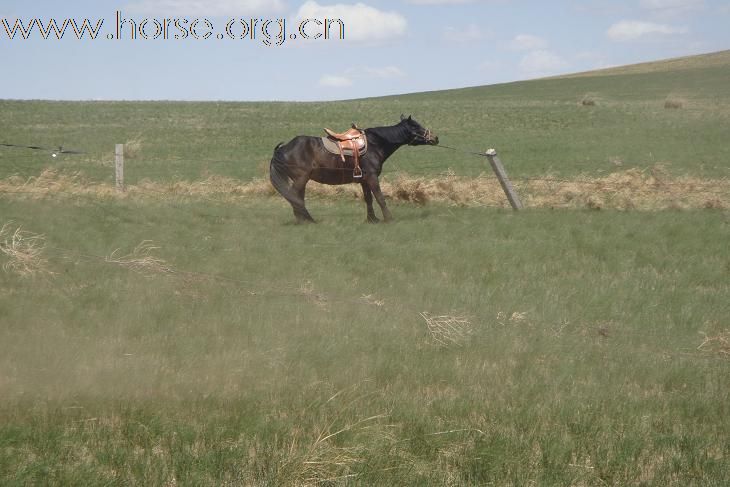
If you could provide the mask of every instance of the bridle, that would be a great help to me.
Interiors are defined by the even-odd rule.
[[[412,133],[413,137],[408,143],[408,145],[413,145],[419,138],[420,137],[424,142],[429,143],[432,139],[432,133],[431,129],[425,128],[424,129],[422,134],[416,132]]]

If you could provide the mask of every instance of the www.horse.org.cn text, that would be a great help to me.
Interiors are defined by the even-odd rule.
[[[206,18],[189,19],[185,18],[147,18],[141,19],[125,18],[121,11],[116,11],[112,29],[104,29],[106,19],[77,19],[69,18],[61,20],[36,18],[30,19],[0,18],[0,43],[4,40],[28,40],[36,37],[45,40],[62,40],[66,39],[85,40],[139,40],[143,41],[160,40],[224,40],[257,41],[266,46],[281,46],[290,41],[314,41],[345,40],[345,23],[340,19],[318,18],[300,19],[290,23],[284,18],[271,19],[257,18],[231,18],[219,29],[214,22]]]

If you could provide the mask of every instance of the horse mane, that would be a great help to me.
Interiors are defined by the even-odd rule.
[[[371,132],[391,144],[403,144],[407,139],[407,134],[403,127],[402,122],[393,126],[375,127],[366,129],[366,132]]]

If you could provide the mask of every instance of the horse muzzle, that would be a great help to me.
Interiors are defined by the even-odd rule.
[[[427,129],[424,135],[424,138],[426,142],[426,144],[431,145],[438,145],[439,143],[439,138],[429,129]]]

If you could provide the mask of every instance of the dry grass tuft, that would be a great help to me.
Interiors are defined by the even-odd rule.
[[[386,301],[375,298],[373,295],[369,294],[371,295],[363,295],[359,298],[360,302],[364,303],[365,304],[377,307],[381,307],[385,306],[385,302]]]
[[[518,182],[516,185],[526,207],[613,209],[630,210],[630,209],[649,210],[695,208],[726,208],[730,203],[730,181],[724,179],[708,180],[687,176],[673,177],[659,164],[645,170],[633,169],[618,171],[602,178],[578,177],[568,180],[561,180],[548,177]]]
[[[143,139],[141,135],[139,135],[127,141],[124,145],[124,157],[128,159],[132,159],[137,158],[140,154],[142,150],[143,144]]]
[[[79,173],[62,173],[55,169],[48,168],[42,171],[39,176],[25,179],[17,176],[13,176],[0,181],[0,192],[11,194],[15,193],[33,198],[40,198],[52,195],[104,197],[119,196],[124,193],[117,193],[113,185],[88,181]]]
[[[583,97],[580,101],[580,105],[583,106],[591,106],[589,107],[596,106],[596,103],[597,104],[595,96],[591,94],[587,94],[583,96]]]
[[[730,329],[718,334],[719,335],[711,336],[705,335],[702,343],[696,348],[703,352],[722,355],[727,358],[730,358]]]
[[[3,266],[3,271],[14,273],[22,277],[33,277],[37,275],[53,275],[54,273],[48,269],[48,261],[43,255],[45,247],[45,236],[22,230],[20,226],[13,230],[13,222],[7,222],[0,230],[0,251],[9,259]]]
[[[463,316],[450,316],[446,315],[440,316],[433,316],[426,312],[421,312],[420,315],[425,321],[431,338],[435,344],[442,347],[461,346],[472,336],[473,328],[470,320]]]
[[[427,184],[424,179],[411,178],[403,177],[401,174],[391,185],[389,191],[396,199],[407,202],[415,203],[422,206],[426,204],[429,200],[429,190]]]
[[[114,250],[110,255],[105,258],[105,262],[118,265],[144,275],[149,276],[157,274],[174,274],[175,270],[166,263],[163,259],[153,256],[152,253],[159,249],[150,241],[145,240],[135,247],[133,251],[126,255],[120,255],[120,249]]]
[[[686,106],[687,102],[684,98],[669,95],[666,99],[664,103],[664,109],[681,109]]]
[[[521,324],[527,322],[527,312],[513,312],[508,317],[507,313],[501,311],[498,312],[496,317],[497,321],[501,326],[506,326],[509,324]]]
[[[336,392],[322,403],[312,405],[302,412],[300,421],[301,427],[292,431],[278,469],[277,483],[288,485],[309,485],[327,483],[339,483],[358,476],[354,471],[356,466],[363,463],[367,452],[366,445],[370,445],[374,442],[392,442],[392,438],[382,420],[388,417],[388,413],[363,417],[358,411],[365,407],[369,394],[361,393],[359,385]]]

